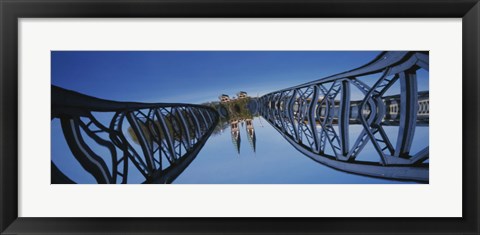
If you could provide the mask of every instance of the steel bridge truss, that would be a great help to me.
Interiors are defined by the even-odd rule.
[[[214,129],[219,119],[217,112],[210,107],[190,104],[166,104],[162,103],[152,104],[125,102],[117,102],[99,99],[57,87],[52,86],[52,119],[59,118],[66,141],[73,155],[85,170],[93,176],[98,183],[128,183],[129,173],[135,172],[137,178],[144,179],[143,183],[171,183],[194,159]],[[52,183],[75,183],[55,166],[52,161]],[[102,157],[101,148],[107,149],[109,153],[109,159]],[[135,167],[133,171],[128,167]]]
[[[414,155],[410,152],[415,130],[418,121],[417,115],[420,111],[424,121],[424,108],[419,110],[419,104],[417,86],[417,70],[422,68],[428,71],[429,63],[428,52],[383,52],[371,62],[359,68],[308,83],[266,94],[259,99],[260,114],[297,149],[314,160],[331,167],[348,172],[377,177],[428,182],[428,165],[429,151],[428,146]],[[385,132],[384,128],[387,109],[384,96],[386,92],[398,79],[400,83],[399,107],[398,134],[396,144],[392,143]],[[356,160],[356,158],[368,142],[372,143],[378,155],[378,162],[369,162]],[[349,128],[351,123],[359,123],[364,127],[355,142],[349,144]],[[361,100],[351,100],[351,88],[358,89],[365,97]],[[360,80],[361,76],[376,76],[374,85],[370,86]],[[328,145],[332,151],[325,152]],[[428,127],[428,115],[426,124]]]

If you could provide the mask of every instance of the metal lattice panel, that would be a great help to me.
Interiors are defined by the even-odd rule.
[[[428,126],[428,92],[417,92],[417,70],[422,69],[428,71],[429,61],[428,53],[420,52],[384,52],[371,62],[359,68],[318,80],[267,94],[259,98],[260,114],[291,143],[298,150],[313,159],[334,168],[349,172],[379,177],[407,180],[428,181],[428,163],[424,163],[429,157],[428,146],[416,153],[411,153],[411,148],[416,126]],[[368,142],[372,143],[378,155],[378,162],[367,162],[355,160]],[[349,142],[349,128],[351,124],[361,124],[363,128],[353,144]],[[384,126],[399,126],[396,144],[392,142],[384,130]],[[386,92],[396,81],[400,82],[400,94],[395,96],[385,96]],[[364,76],[376,76],[374,84],[370,86],[360,80]],[[351,100],[352,89],[357,89],[359,93],[364,95],[362,100]],[[326,146],[332,149],[333,155],[325,152]]]
[[[140,174],[146,183],[171,183],[188,165],[196,156],[214,129],[219,119],[217,112],[210,107],[190,104],[152,104],[108,101],[84,95],[57,87],[52,86],[52,118],[59,118],[66,141],[71,151],[76,159],[86,171],[92,175],[98,183],[128,183],[129,166],[133,165],[136,172]],[[52,182],[59,183],[74,183],[54,165],[52,161]],[[101,147],[108,149],[111,159],[109,164],[98,152]],[[111,114],[111,118],[101,118],[94,116],[96,112],[104,114]]]

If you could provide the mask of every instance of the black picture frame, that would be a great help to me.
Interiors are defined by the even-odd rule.
[[[70,0],[0,0],[1,25],[0,30],[1,45],[0,70],[0,174],[0,233],[8,234],[41,233],[45,234],[92,233],[130,234],[143,233],[166,233],[170,234],[201,233],[249,233],[254,234],[269,233],[368,234],[374,233],[385,234],[420,234],[424,233],[437,234],[479,234],[479,163],[478,159],[479,109],[479,83],[480,5],[477,0],[353,0],[314,0],[310,1],[278,0],[261,0],[255,1],[241,0],[145,0],[141,1],[129,0],[114,1]],[[350,18],[354,17],[421,18],[462,18],[463,76],[462,80],[463,136],[462,156],[463,160],[463,218],[457,218],[32,218],[18,217],[18,165],[17,161],[18,147],[18,64],[18,18],[36,18],[37,17],[97,18],[112,17],[263,17],[321,17]]]

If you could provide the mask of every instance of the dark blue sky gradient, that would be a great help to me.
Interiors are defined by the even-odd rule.
[[[219,94],[224,93],[232,95],[242,89],[253,95],[261,95],[268,92],[310,81],[358,67],[373,59],[380,52],[327,52],[305,51],[151,51],[139,52],[121,51],[117,52],[105,51],[76,51],[53,51],[52,56],[52,84],[65,88],[101,98],[122,101],[157,102],[190,102],[194,103],[217,99]]]

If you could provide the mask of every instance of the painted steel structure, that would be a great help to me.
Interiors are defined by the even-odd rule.
[[[372,61],[359,68],[307,83],[266,94],[258,99],[260,114],[298,150],[314,160],[331,167],[348,172],[377,177],[428,182],[429,176],[428,160],[429,156],[429,150],[428,146],[416,153],[410,152],[417,124],[428,125],[429,104],[428,92],[421,95],[417,90],[417,70],[422,69],[429,70],[429,52],[397,52],[384,52]],[[356,158],[368,142],[372,143],[378,155],[378,162],[358,161]],[[349,126],[356,122],[363,126],[361,133],[353,144],[349,143]],[[399,125],[396,144],[392,143],[385,132],[383,125]],[[394,97],[384,96],[386,92],[398,79],[400,83],[401,93]],[[352,89],[358,89],[364,98],[360,100],[351,100]],[[375,81],[371,87],[361,80],[362,76],[374,77]],[[393,112],[397,116],[392,118]],[[329,147],[329,153],[325,150]]]
[[[52,85],[52,119],[59,118],[66,141],[71,151],[76,159],[86,171],[92,175],[98,183],[128,183],[129,166],[134,166],[136,174],[140,174],[145,183],[171,183],[191,163],[205,143],[219,121],[218,113],[210,107],[190,104],[164,103],[149,103],[117,102],[100,99],[57,87]],[[66,176],[52,161],[52,183],[75,183]],[[108,150],[110,156],[107,162],[99,153],[101,148]]]

